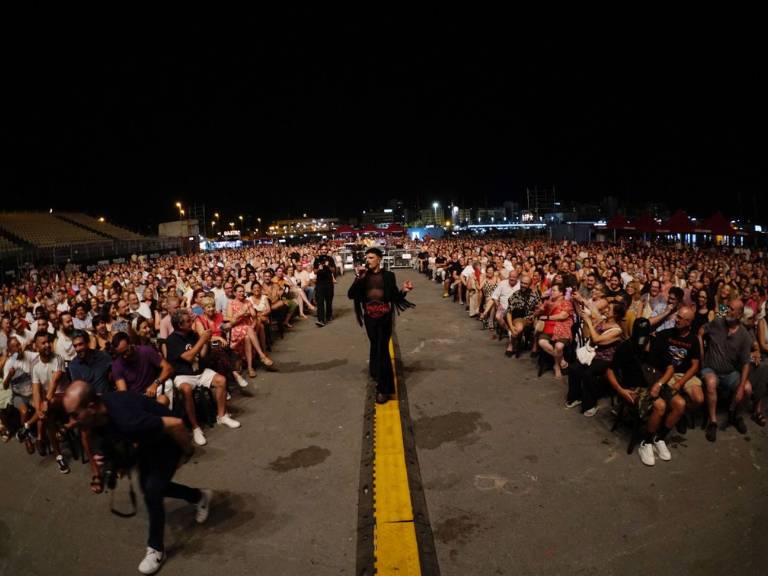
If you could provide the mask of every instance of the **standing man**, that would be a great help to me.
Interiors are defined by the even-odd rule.
[[[213,491],[193,488],[172,482],[176,469],[192,455],[194,451],[182,419],[172,417],[167,408],[144,395],[131,392],[107,393],[99,397],[93,387],[82,381],[75,381],[68,387],[63,400],[65,410],[76,418],[80,426],[104,437],[104,444],[113,448],[119,443],[126,445],[137,445],[136,457],[139,473],[139,481],[149,516],[149,534],[145,557],[137,568],[141,574],[155,574],[165,559],[164,548],[164,530],[165,518],[164,501],[165,497],[182,499],[196,506],[196,521],[201,524],[207,520]],[[99,464],[103,464],[103,456],[96,455]]]
[[[332,318],[332,303],[334,292],[335,260],[328,253],[327,245],[322,244],[319,249],[319,255],[315,258],[313,266],[316,275],[315,296],[317,307],[317,316],[316,325],[323,328]]]
[[[365,326],[370,342],[370,351],[369,362],[370,374],[377,384],[376,402],[382,404],[387,402],[395,392],[393,371],[389,353],[389,342],[391,337],[393,320],[392,312],[395,308],[399,311],[415,306],[406,300],[406,293],[413,289],[411,281],[406,281],[401,291],[397,288],[395,273],[381,269],[382,251],[375,247],[370,247],[365,254],[366,265],[358,268],[355,279],[348,292],[348,297],[353,300],[358,323]]]

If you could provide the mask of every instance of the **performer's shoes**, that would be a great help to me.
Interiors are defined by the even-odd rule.
[[[390,395],[383,394],[381,393],[377,393],[376,398],[376,402],[379,404],[384,404],[390,400]]]

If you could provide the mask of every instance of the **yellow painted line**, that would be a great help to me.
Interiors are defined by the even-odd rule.
[[[417,542],[406,466],[399,406],[396,398],[384,404],[376,404],[375,411],[374,455],[374,551],[377,574],[389,574],[421,576]],[[395,376],[396,391],[398,386],[393,343],[390,339],[389,350]]]

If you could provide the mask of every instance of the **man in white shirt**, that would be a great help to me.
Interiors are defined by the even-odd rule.
[[[499,282],[491,296],[496,305],[496,313],[497,325],[505,326],[505,317],[507,310],[510,297],[521,288],[518,279],[518,272],[512,268],[506,281]]]
[[[56,433],[56,423],[49,411],[57,394],[64,370],[64,361],[57,355],[53,354],[50,339],[46,331],[40,331],[34,336],[35,346],[39,357],[32,367],[32,392],[35,409],[39,416],[37,433],[38,447],[43,443],[43,433],[46,432],[60,473],[68,474],[70,469],[61,452]]]

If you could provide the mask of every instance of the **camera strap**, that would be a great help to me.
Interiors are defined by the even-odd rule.
[[[133,485],[131,473],[127,471],[126,476],[129,489],[129,497],[131,505],[131,512],[123,512],[116,509],[114,504],[115,490],[110,491],[110,510],[112,514],[122,518],[129,518],[135,516],[137,512],[137,505],[136,494]]]

